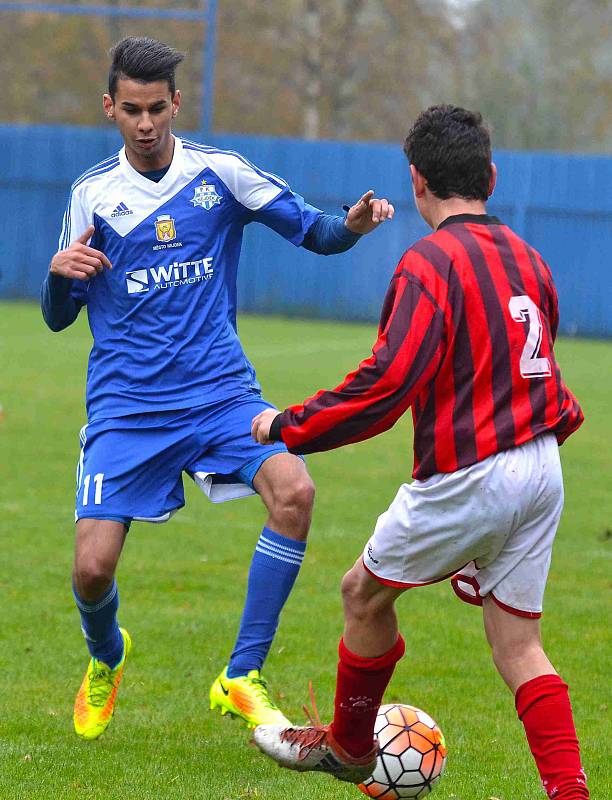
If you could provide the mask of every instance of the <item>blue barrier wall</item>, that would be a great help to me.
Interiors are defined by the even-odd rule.
[[[343,203],[353,203],[368,187],[393,200],[397,210],[396,219],[357,244],[349,253],[327,259],[296,248],[259,224],[246,228],[239,280],[239,303],[242,311],[357,320],[376,320],[390,275],[404,250],[418,237],[428,232],[413,206],[406,161],[399,145],[303,141],[217,134],[212,143],[224,148],[236,149],[261,166],[286,178],[308,201],[329,212],[339,212]],[[611,254],[612,250],[612,158],[553,154],[499,152],[494,155],[499,171],[498,187],[488,207],[537,248],[552,267],[560,297],[562,332],[573,335],[612,336]],[[56,244],[69,185],[83,170],[117,150],[121,142],[113,130],[52,127],[0,126],[0,298],[36,298]]]

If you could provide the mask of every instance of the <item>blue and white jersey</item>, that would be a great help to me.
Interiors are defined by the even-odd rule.
[[[283,180],[257,168],[237,154],[175,138],[174,156],[168,172],[157,184],[137,172],[128,161],[124,150],[86,172],[73,184],[59,243],[63,250],[93,224],[96,230],[90,244],[105,253],[114,266],[85,282],[73,280],[71,294],[77,304],[86,305],[94,342],[89,361],[87,384],[87,406],[89,421],[151,411],[186,408],[215,402],[258,387],[254,371],[241,346],[236,329],[236,279],[244,225],[258,220],[298,246],[322,212],[306,203]]]

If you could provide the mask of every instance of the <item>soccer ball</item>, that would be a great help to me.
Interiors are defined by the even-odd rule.
[[[428,714],[413,706],[401,704],[388,704],[380,707],[376,720],[375,733],[378,738],[380,750],[373,775],[357,787],[366,795],[377,800],[399,800],[405,798],[422,798],[429,793],[440,778],[445,766],[447,749],[442,731]]]

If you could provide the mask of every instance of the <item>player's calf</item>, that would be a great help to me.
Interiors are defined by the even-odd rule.
[[[586,776],[582,767],[579,748],[567,686],[557,674],[545,674],[527,681],[518,688],[515,698],[517,713],[524,726],[527,739],[545,790],[551,800],[588,800],[590,795],[586,783]]]
[[[497,669],[515,696],[517,713],[524,726],[527,739],[545,790],[552,800],[587,800],[589,794],[580,757],[580,753],[567,686],[557,674],[541,646],[539,620],[520,617],[509,613],[497,606],[491,596],[483,599],[483,612],[486,631]]]

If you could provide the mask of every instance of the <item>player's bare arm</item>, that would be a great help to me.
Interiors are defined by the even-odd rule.
[[[385,221],[393,219],[394,213],[394,206],[385,198],[380,199],[374,197],[374,190],[369,190],[348,210],[345,225],[351,232],[361,234],[366,234],[372,231]]]
[[[111,263],[104,253],[87,245],[95,231],[94,225],[90,225],[68,248],[59,251],[53,256],[50,266],[50,272],[65,278],[86,281],[105,269],[112,269]]]

